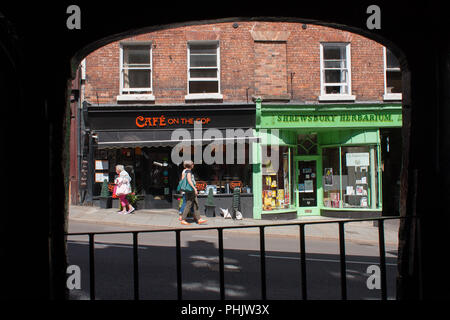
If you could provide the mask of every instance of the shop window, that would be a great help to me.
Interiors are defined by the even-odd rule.
[[[143,186],[145,193],[152,196],[154,200],[165,200],[170,201],[171,197],[170,197],[173,187],[178,182],[177,171],[177,167],[170,162],[170,148],[166,147],[159,147],[157,148],[144,148],[142,151],[142,156],[140,157]]]
[[[399,61],[392,52],[388,49],[384,47],[385,77],[385,91],[384,100],[396,99],[401,100],[402,96],[402,76]]]
[[[343,207],[357,207],[366,208],[370,206],[370,185],[371,181],[370,170],[370,156],[369,147],[363,146],[365,147],[343,147],[341,152],[342,160],[342,180],[343,202]]]
[[[188,43],[188,96],[196,94],[198,99],[198,94],[219,94],[220,90],[219,79],[220,72],[219,53],[219,45],[218,41],[192,41]]]
[[[132,190],[140,193],[142,184],[140,175],[135,171],[139,169],[140,165],[137,159],[134,148],[122,148],[118,149],[97,149],[94,154],[94,174],[93,197],[100,196],[101,189],[103,180],[106,179],[109,183],[113,183],[117,177],[117,174],[115,170],[116,165],[120,164],[124,166],[125,171],[129,174],[132,179],[131,184]]]
[[[291,149],[284,146],[261,146],[268,149],[267,154],[262,153],[262,191],[263,210],[273,210],[289,208],[292,201],[292,194],[289,171],[289,164],[293,162]]]
[[[324,207],[333,208],[340,208],[340,171],[339,152],[339,148],[326,148],[322,150],[323,162],[323,188],[324,196],[323,194]]]
[[[222,159],[211,164],[208,164],[204,162],[195,164],[193,172],[196,181],[203,186],[199,189],[199,194],[206,194],[211,187],[215,194],[227,194],[232,193],[235,186],[239,186],[242,193],[252,193],[252,166],[249,159],[250,153],[249,143],[245,143],[244,156],[244,160],[240,159],[241,155],[238,156],[239,149],[236,144],[229,145],[225,144],[221,144],[214,146],[213,151],[206,150],[214,156],[214,152],[220,154]],[[208,146],[202,146],[201,153],[204,154],[205,150]],[[227,153],[232,153],[231,159],[227,158]],[[183,168],[180,165],[179,172],[180,176]],[[236,149],[233,152],[229,149],[231,146]],[[194,155],[194,147],[192,146],[191,154]]]
[[[316,155],[318,150],[317,145],[317,134],[299,134],[297,140],[297,154],[300,155]]]
[[[121,44],[121,72],[120,76],[121,86],[121,93],[124,94],[149,93],[152,91],[152,69],[151,48],[151,44]]]
[[[377,157],[376,146],[351,146],[353,147],[329,148],[322,149],[323,163],[323,206],[329,208],[378,208],[380,204],[378,192],[378,161]]]

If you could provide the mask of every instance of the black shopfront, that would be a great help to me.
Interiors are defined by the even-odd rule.
[[[100,195],[103,181],[113,182],[116,175],[115,168],[116,164],[122,164],[132,178],[132,188],[141,198],[138,204],[139,209],[177,208],[180,195],[175,192],[182,169],[181,159],[184,155],[195,162],[194,174],[200,190],[199,199],[201,211],[206,195],[205,187],[213,186],[217,205],[225,208],[232,197],[230,183],[238,181],[242,189],[241,202],[246,208],[244,216],[251,216],[253,199],[252,188],[252,166],[249,159],[251,153],[252,131],[255,126],[255,104],[197,105],[165,105],[139,106],[107,105],[97,106],[85,104],[84,109],[86,140],[89,140],[87,153],[84,158],[87,165],[87,198],[96,205]],[[203,158],[206,151],[213,155],[220,155],[214,163]],[[244,137],[229,135],[235,130],[246,133]],[[230,162],[230,146],[234,147],[231,156],[235,161]],[[180,147],[181,142],[190,145]],[[238,150],[237,143],[243,148]],[[117,200],[112,206],[118,206]],[[236,160],[239,156],[245,159]],[[219,136],[224,139],[215,140]],[[240,150],[245,152],[244,158]]]

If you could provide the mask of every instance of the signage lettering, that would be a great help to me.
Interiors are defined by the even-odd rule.
[[[136,126],[140,128],[149,127],[163,127],[177,125],[181,124],[184,125],[194,125],[195,121],[200,121],[203,125],[211,123],[211,118],[207,117],[199,117],[195,118],[195,117],[190,118],[182,117],[171,117],[167,118],[163,115],[157,117],[151,117],[137,116],[135,120]]]
[[[393,114],[387,113],[379,113],[357,114],[333,114],[311,115],[277,115],[277,122],[295,122],[304,123],[321,122],[325,123],[344,122],[394,122]],[[401,117],[401,115],[398,116]]]

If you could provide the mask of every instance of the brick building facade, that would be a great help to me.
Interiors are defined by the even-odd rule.
[[[251,200],[251,217],[263,218],[262,212],[280,214],[291,212],[298,214],[314,214],[320,211],[298,210],[302,205],[299,194],[300,164],[308,155],[302,154],[296,146],[302,144],[305,137],[314,145],[318,145],[316,170],[323,170],[321,157],[331,145],[338,148],[353,146],[372,148],[361,153],[370,154],[370,164],[364,168],[377,170],[370,178],[373,187],[367,187],[368,199],[347,200],[344,180],[342,166],[337,177],[341,182],[337,208],[350,211],[365,204],[373,212],[382,212],[381,184],[396,182],[399,170],[382,181],[382,166],[387,166],[392,157],[383,151],[387,141],[395,141],[401,122],[397,111],[401,109],[401,82],[398,62],[381,44],[353,33],[317,25],[282,22],[241,21],[237,23],[218,23],[182,26],[145,33],[111,43],[93,52],[85,58],[85,79],[83,86],[84,113],[92,144],[89,155],[85,155],[85,161],[92,162],[89,175],[91,180],[88,199],[94,200],[99,195],[100,181],[96,177],[102,174],[111,181],[113,174],[112,163],[128,161],[140,193],[149,197],[144,207],[152,207],[156,201],[163,198],[169,202],[176,198],[173,191],[178,175],[177,168],[158,179],[164,191],[155,191],[152,183],[146,181],[146,176],[153,176],[144,166],[153,166],[149,159],[170,163],[169,154],[173,144],[167,143],[169,138],[147,130],[145,138],[132,124],[137,115],[149,114],[166,117],[177,112],[195,114],[212,120],[211,126],[222,129],[238,127],[232,124],[233,111],[238,118],[254,117],[252,122],[239,124],[239,128],[251,128],[259,142],[246,150],[262,161],[259,148],[270,140],[271,130],[278,129],[289,160],[288,178],[274,174],[278,179],[290,182],[281,193],[285,198],[274,197],[271,205],[264,205],[267,187],[261,175],[261,163],[219,174],[213,181],[205,181],[228,194],[229,181],[238,179],[244,170],[253,172],[253,176],[240,179]],[[311,125],[278,123],[270,117],[281,119],[286,115],[311,116],[320,109],[331,120],[345,115],[358,119],[355,110],[359,110],[359,120],[352,124],[338,124],[335,128],[342,126],[341,132],[327,130],[317,118],[317,129]],[[316,202],[332,203],[332,199],[325,196],[323,184],[314,182],[316,192],[314,206],[324,208]],[[380,119],[384,116],[389,120],[395,116],[395,123],[373,123],[369,119]],[[207,180],[213,173],[205,169],[198,180]],[[101,160],[108,163],[103,169],[93,162]],[[105,136],[117,131],[112,141]],[[120,118],[131,124],[121,127]],[[316,179],[325,179],[325,173],[321,172]],[[348,135],[347,140],[335,138]],[[394,210],[395,205],[389,204],[390,211]],[[323,196],[318,197],[319,189]]]
[[[320,94],[320,43],[351,43],[351,71],[352,93],[356,97],[355,101],[371,101],[382,102],[384,93],[384,69],[383,46],[359,35],[344,31],[316,25],[308,25],[304,28],[298,23],[240,22],[236,25],[228,23],[188,26],[157,31],[132,37],[122,40],[128,42],[151,42],[152,75],[154,100],[148,103],[163,104],[175,104],[186,103],[188,75],[187,70],[188,58],[187,53],[189,41],[219,41],[220,50],[220,91],[223,97],[222,102],[246,102],[254,96],[264,96],[289,102],[306,103],[318,103]],[[117,97],[120,93],[120,40],[96,50],[86,58],[87,75],[85,100],[95,104],[108,104],[117,103]]]

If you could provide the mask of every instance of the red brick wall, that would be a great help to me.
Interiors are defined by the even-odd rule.
[[[286,47],[286,42],[273,42],[259,41],[254,43],[255,61],[255,71],[254,75],[256,95],[282,96],[287,94],[287,70]]]
[[[153,63],[152,78],[155,103],[186,103],[184,98],[187,93],[187,40],[220,40],[220,58],[221,82],[220,87],[224,102],[247,102],[247,88],[250,100],[253,95],[292,95],[290,102],[306,103],[317,102],[320,94],[320,42],[351,42],[351,66],[352,94],[356,96],[356,101],[381,101],[384,91],[383,49],[381,45],[364,37],[344,31],[316,25],[308,25],[306,29],[302,29],[302,24],[273,22],[238,22],[239,28],[233,28],[233,22],[215,24],[188,26],[163,30],[123,39],[127,41],[152,41],[153,46],[152,55]],[[119,89],[119,41],[112,43],[93,52],[86,59],[86,100],[94,104],[115,104]]]

